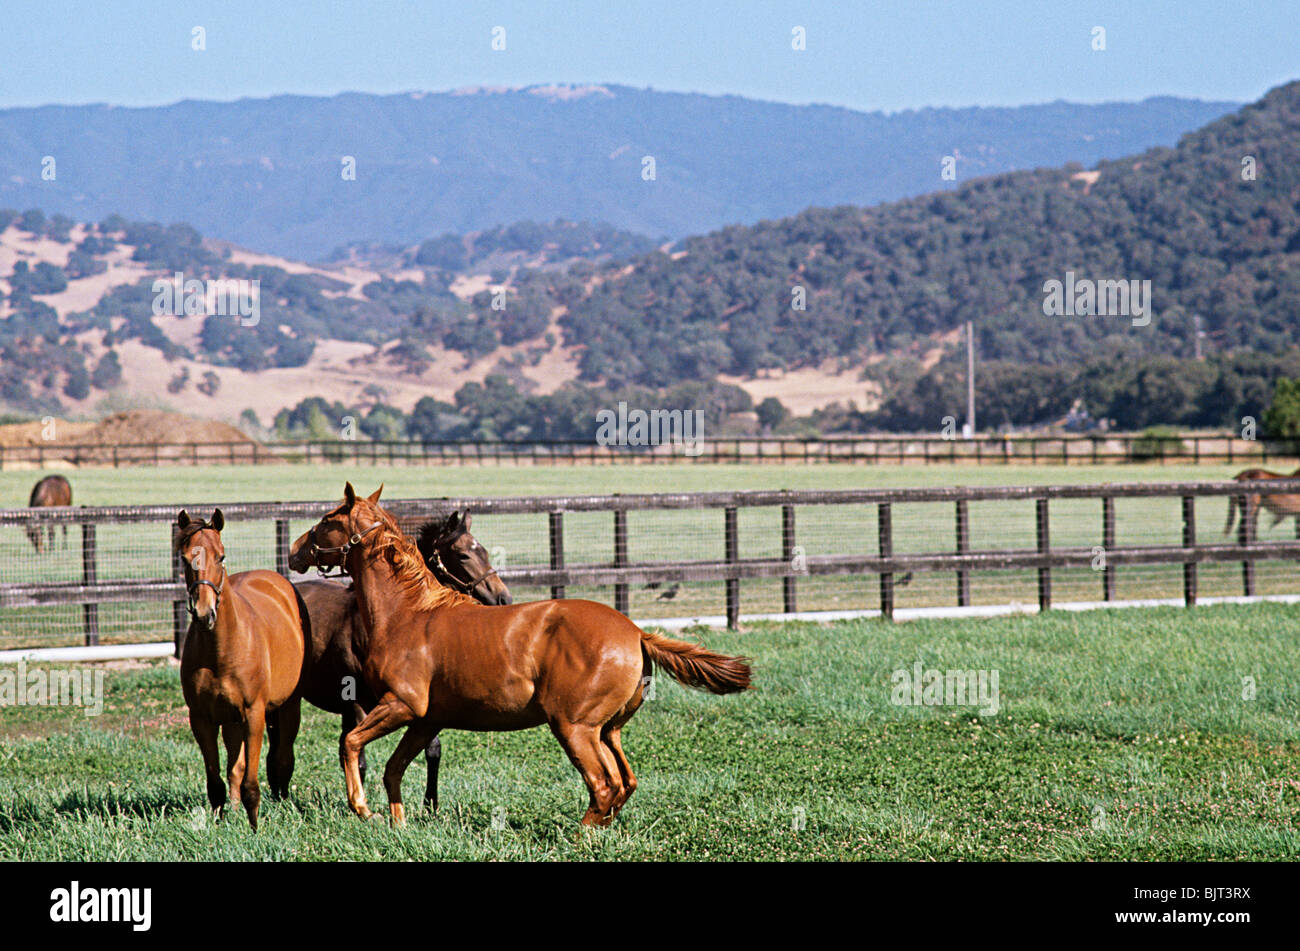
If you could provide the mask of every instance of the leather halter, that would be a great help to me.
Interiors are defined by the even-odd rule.
[[[310,548],[318,573],[322,577],[331,577],[348,574],[346,567],[346,559],[348,554],[353,548],[358,546],[365,537],[381,526],[382,522],[377,522],[362,532],[352,534],[344,545],[335,547],[320,547],[316,540],[316,529],[320,527],[320,522],[313,526],[309,533]],[[326,565],[321,563],[320,558],[322,554],[339,554],[339,561],[337,565]],[[327,572],[326,568],[338,568],[336,572],[331,573]]]
[[[196,591],[204,585],[212,588],[215,598],[212,614],[214,619],[220,606],[224,585],[228,575],[224,562],[221,564],[222,572],[220,586],[206,579],[198,579],[187,588],[187,611],[192,619],[198,620]]]
[[[487,571],[469,581],[460,580],[443,562],[437,541],[435,542],[431,556],[427,561],[428,565],[444,584],[464,594],[472,594],[474,588],[497,573],[497,569],[491,566]]]

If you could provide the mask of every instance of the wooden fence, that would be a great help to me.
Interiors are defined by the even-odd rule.
[[[896,576],[911,572],[952,572],[957,606],[969,606],[971,574],[984,571],[1027,568],[1036,571],[1038,606],[1051,609],[1053,570],[1097,566],[1098,546],[1054,547],[1050,535],[1049,508],[1060,499],[1097,499],[1101,501],[1099,531],[1105,566],[1097,572],[1102,601],[1115,601],[1116,572],[1130,565],[1181,565],[1185,604],[1197,603],[1198,566],[1208,563],[1240,562],[1242,594],[1255,595],[1255,566],[1258,561],[1300,558],[1300,522],[1296,541],[1259,542],[1254,536],[1253,519],[1242,519],[1233,541],[1202,543],[1197,536],[1197,500],[1241,494],[1242,486],[1234,482],[1171,483],[805,491],[768,491],[407,500],[384,503],[406,528],[433,512],[465,507],[479,514],[546,514],[549,557],[547,564],[502,568],[506,583],[549,587],[552,597],[564,597],[567,585],[613,586],[613,606],[627,613],[630,584],[724,581],[727,625],[738,626],[741,579],[781,578],[784,613],[797,612],[799,579],[811,576],[856,575],[875,579],[882,616],[893,619]],[[187,626],[180,561],[174,558],[171,577],[100,580],[96,547],[97,528],[109,524],[164,523],[174,520],[178,505],[0,510],[0,525],[40,528],[74,524],[82,526],[82,577],[77,581],[0,584],[0,609],[56,605],[82,605],[85,644],[98,644],[98,605],[116,602],[171,601],[176,644]],[[628,512],[708,509],[720,513],[723,559],[631,563],[628,558]],[[797,556],[796,507],[874,505],[877,529],[874,550]],[[1115,501],[1134,498],[1178,498],[1181,502],[1181,545],[1115,545]],[[972,549],[969,503],[995,500],[1033,504],[1036,543],[1032,549]],[[898,554],[894,548],[892,507],[905,503],[943,503],[951,506],[954,544],[951,550]],[[274,521],[275,569],[288,576],[289,519],[318,519],[333,503],[221,503],[226,522]],[[580,512],[608,512],[613,521],[613,544],[608,561],[572,565],[565,557],[565,515]],[[740,558],[737,511],[752,507],[780,508],[781,558]],[[1254,493],[1300,493],[1300,479],[1251,486]],[[211,511],[210,503],[184,506],[192,512]]]
[[[850,463],[1091,464],[1153,462],[1267,463],[1300,459],[1300,440],[1243,440],[1231,434],[1191,433],[1158,438],[1134,434],[1042,436],[983,435],[967,440],[928,435],[869,435],[812,437],[760,436],[722,436],[700,441],[698,454],[687,455],[680,446],[669,444],[645,447],[604,446],[591,442],[555,440],[513,441],[389,441],[337,440],[298,442],[241,442],[80,445],[44,444],[0,447],[0,468],[42,468],[61,465],[102,467],[300,463],[336,463],[386,465],[454,465],[504,463],[542,465],[691,462],[716,463]]]

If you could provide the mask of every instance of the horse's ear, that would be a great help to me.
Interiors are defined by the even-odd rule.
[[[472,520],[472,515],[466,511],[462,517],[462,527],[464,531],[469,532]]]
[[[384,488],[383,482],[370,496],[369,495],[367,500],[372,503],[377,503]]]
[[[350,506],[356,502],[356,493],[350,481],[345,483],[344,500]]]
[[[215,508],[211,521],[212,528],[218,532],[222,531],[224,527],[224,517],[222,512],[219,508]]]
[[[176,522],[179,528],[183,530],[190,524],[191,520],[186,510],[182,509],[178,514]]]

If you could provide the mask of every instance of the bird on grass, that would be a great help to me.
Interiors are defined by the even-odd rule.
[[[676,595],[680,588],[680,583],[674,583],[673,585],[659,594],[656,600],[665,601],[672,600]]]

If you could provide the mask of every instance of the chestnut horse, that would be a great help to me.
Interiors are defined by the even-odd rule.
[[[183,560],[191,622],[182,648],[181,679],[192,731],[203,755],[209,803],[219,817],[228,797],[220,775],[217,736],[219,727],[228,755],[228,780],[231,799],[237,792],[256,831],[260,798],[258,775],[263,729],[269,730],[267,774],[273,797],[287,797],[294,765],[293,746],[300,723],[299,687],[311,628],[306,609],[290,582],[271,570],[251,570],[227,576],[221,532],[225,522],[220,508],[215,510],[211,521],[192,520],[183,509],[178,515],[173,546]]]
[[[311,624],[308,660],[302,686],[302,698],[321,709],[342,715],[342,737],[352,730],[378,702],[365,682],[359,658],[366,655],[367,639],[352,587],[330,580],[311,580],[294,583],[309,612]],[[488,560],[487,553],[470,532],[471,515],[453,512],[444,520],[432,520],[419,527],[416,543],[426,564],[442,584],[468,593],[484,604],[511,604],[511,595]],[[425,750],[427,776],[425,802],[431,809],[437,809],[437,780],[441,754],[441,740],[435,735]],[[359,771],[363,784],[367,770],[364,750],[359,755]]]
[[[1239,508],[1244,522],[1248,522],[1252,537],[1255,533],[1260,509],[1266,510],[1272,515],[1271,528],[1287,517],[1297,517],[1297,530],[1300,531],[1300,494],[1266,493],[1255,492],[1241,497],[1233,495],[1228,497],[1228,512],[1224,530],[1225,535],[1230,533]],[[1236,482],[1245,482],[1300,478],[1300,468],[1290,474],[1255,468],[1244,470],[1233,477]]]
[[[64,476],[56,474],[44,477],[33,487],[29,501],[29,507],[68,506],[72,505],[72,492],[70,484]],[[44,539],[41,527],[35,524],[28,524],[25,532],[39,555],[45,551]],[[52,523],[47,527],[49,547],[53,548],[55,537],[55,529]],[[64,523],[62,527],[62,534],[65,547],[67,542],[68,525]]]
[[[352,576],[370,645],[362,670],[379,702],[341,743],[349,805],[362,819],[371,816],[357,770],[359,753],[372,740],[407,726],[383,774],[393,823],[404,824],[400,779],[410,762],[439,730],[509,731],[548,725],[587,786],[590,798],[583,825],[608,825],[636,788],[636,779],[621,747],[621,729],[641,706],[654,664],[685,685],[724,695],[750,687],[751,670],[745,658],[728,657],[692,644],[644,632],[622,614],[605,605],[585,600],[553,600],[489,607],[437,582],[390,514],[377,505],[382,487],[368,498],[358,498],[348,482],[344,501],[292,545],[289,563],[293,571],[341,565]]]

